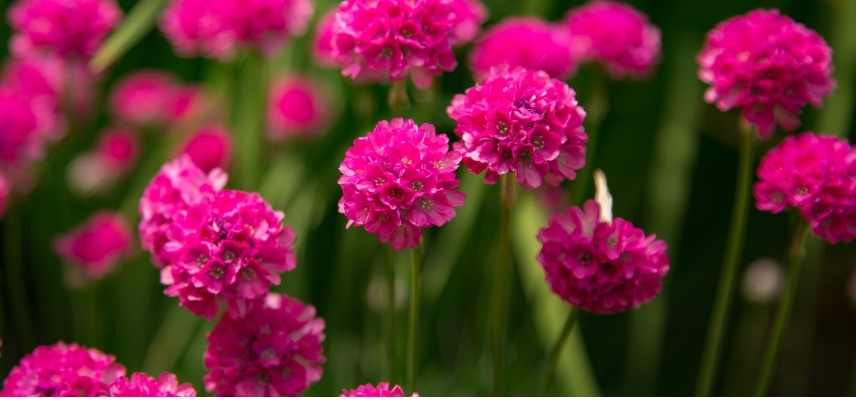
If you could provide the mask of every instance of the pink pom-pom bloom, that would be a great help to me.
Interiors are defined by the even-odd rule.
[[[117,25],[123,15],[114,0],[19,0],[9,11],[10,24],[16,32],[12,39],[12,50],[17,55],[29,55],[39,53],[55,54],[65,59],[86,61],[95,53],[111,30]]]
[[[494,70],[483,82],[468,90],[462,95],[455,96],[447,111],[450,117],[457,123],[455,131],[462,139],[458,144],[464,156],[464,164],[475,174],[485,171],[485,180],[489,183],[495,183],[500,175],[514,173],[521,185],[530,189],[540,187],[543,181],[555,185],[566,179],[575,179],[576,171],[585,165],[585,147],[587,136],[583,128],[585,111],[578,105],[573,88],[541,71],[533,71],[518,67],[510,70],[503,67]]]
[[[476,45],[471,54],[471,66],[477,78],[484,79],[494,67],[504,66],[511,67],[522,67],[533,70],[543,70],[553,78],[564,79],[570,76],[576,69],[577,61],[572,53],[570,37],[564,29],[534,17],[519,17],[506,20],[486,32]]]
[[[710,85],[705,94],[705,101],[716,105],[722,112],[738,107],[742,112],[742,116],[755,127],[762,138],[771,137],[777,125],[787,131],[792,131],[800,125],[799,113],[807,103],[820,107],[823,98],[833,89],[831,50],[822,37],[812,30],[773,10],[756,10],[744,15],[731,18],[719,24],[708,34],[705,46],[698,57],[700,79]]]
[[[139,142],[134,132],[123,128],[112,128],[103,135],[94,151],[86,153],[78,157],[70,164],[68,173],[71,185],[77,190],[83,193],[92,193],[104,190],[112,186],[124,176],[135,164],[139,153]]]
[[[198,167],[206,173],[219,168],[224,170],[228,169],[231,160],[232,150],[231,136],[223,127],[215,125],[203,127],[187,140],[181,152],[188,155],[196,165]]]
[[[172,77],[166,73],[154,71],[145,71],[132,74],[126,77],[116,86],[111,96],[111,106],[114,115],[125,122],[138,125],[149,125],[166,124],[172,119],[173,111],[172,106],[178,93],[179,87]]]
[[[276,140],[294,136],[311,136],[322,132],[327,119],[328,112],[328,105],[323,95],[311,81],[306,78],[291,76],[282,78],[272,86],[269,96],[268,109],[269,135]]]
[[[132,237],[127,223],[121,215],[108,212],[101,212],[92,217],[79,227],[59,238],[55,244],[57,254],[68,263],[80,268],[86,278],[92,280],[98,279],[109,273],[120,259],[129,253]]]
[[[60,343],[50,346],[41,346],[22,359],[6,378],[0,396],[43,396],[58,397],[81,396],[91,397],[107,395],[109,386],[118,378],[125,375],[125,368],[116,362],[114,357],[93,349],[86,348],[79,345]]]
[[[754,189],[757,209],[778,214],[788,208],[796,209],[809,223],[816,234],[827,242],[834,243],[850,241],[856,238],[856,150],[849,145],[846,140],[832,136],[808,133],[786,138],[783,142],[766,154],[760,165],[757,173],[759,180]]]
[[[336,57],[334,53],[333,43],[335,18],[337,9],[335,8],[325,13],[319,20],[316,26],[315,35],[313,42],[313,54],[316,59],[322,66],[329,67],[336,66]]]
[[[388,382],[379,382],[376,386],[371,384],[363,384],[354,389],[344,389],[340,397],[406,397],[404,390],[398,385],[391,386]],[[419,396],[415,392],[412,396]]]
[[[400,118],[378,123],[372,132],[354,141],[338,169],[342,174],[338,182],[343,193],[339,203],[339,212],[348,217],[348,227],[359,226],[378,236],[381,242],[389,245],[396,250],[419,246],[423,228],[443,226],[455,216],[455,209],[464,203],[465,195],[458,190],[459,182],[455,174],[461,160],[461,153],[449,149],[449,141],[447,135],[435,133],[435,128],[429,124],[417,125],[414,121]]]
[[[227,315],[217,324],[208,336],[209,345],[204,357],[204,363],[208,371],[204,378],[206,390],[218,396],[294,396],[302,393],[322,376],[325,359],[323,349],[325,322],[316,316],[315,308],[284,295],[269,294],[264,298],[253,303],[245,316],[238,318]]]
[[[162,373],[158,378],[154,378],[142,373],[134,373],[129,377],[120,377],[109,387],[109,397],[196,397],[196,390],[189,384],[180,384],[174,374],[168,373]]]
[[[42,107],[47,109],[54,108],[58,119],[62,111],[73,113],[79,117],[87,115],[93,107],[96,89],[97,76],[89,70],[85,64],[64,61],[58,57],[47,55],[33,55],[24,57],[15,58],[7,64],[3,74],[2,84],[19,92],[42,104]]]
[[[264,53],[270,55],[281,49],[289,37],[302,34],[313,11],[313,6],[311,0],[173,0],[165,12],[161,24],[161,28],[179,53],[186,55],[199,55],[226,60],[233,58],[241,46],[255,47]]]
[[[643,77],[649,74],[659,61],[661,46],[659,29],[651,24],[645,15],[629,5],[607,0],[595,0],[581,7],[571,10],[566,19],[566,26],[572,38],[574,54],[583,60],[601,63],[612,77],[619,78],[626,76]]]
[[[453,9],[454,41],[454,45],[460,45],[469,42],[475,38],[479,32],[482,24],[487,17],[487,10],[480,0],[452,0],[451,3]]]

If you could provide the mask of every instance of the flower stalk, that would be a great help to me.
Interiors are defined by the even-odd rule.
[[[423,258],[420,247],[415,247],[412,251],[411,278],[410,311],[410,322],[408,338],[408,347],[407,364],[408,362],[407,375],[408,389],[412,391],[416,391],[417,356],[418,338],[420,302],[421,286],[421,278]]]
[[[500,395],[504,392],[502,386],[505,361],[505,351],[510,278],[512,266],[511,261],[510,221],[514,198],[514,183],[512,174],[505,174],[500,179],[500,230],[499,234],[497,267],[493,274],[494,280],[491,308],[490,340],[493,360],[493,395]]]
[[[580,312],[576,307],[571,307],[560,333],[556,341],[551,350],[548,361],[548,369],[546,375],[546,380],[543,391],[543,395],[548,395],[551,388],[555,380],[555,377],[561,352],[570,334],[576,325]]]

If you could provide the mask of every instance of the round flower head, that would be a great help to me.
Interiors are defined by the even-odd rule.
[[[509,69],[497,68],[481,83],[454,97],[446,112],[457,123],[455,131],[462,139],[458,144],[464,156],[464,162],[472,172],[478,174],[485,170],[485,180],[489,183],[495,183],[500,175],[514,173],[521,185],[528,188],[538,188],[543,181],[555,185],[566,179],[575,179],[576,171],[585,165],[585,147],[587,136],[583,129],[584,111],[578,104],[573,90],[563,82],[551,78],[543,71],[532,71],[520,67]]]
[[[564,29],[550,24],[540,19],[531,17],[519,17],[506,20],[486,32],[476,45],[471,54],[471,66],[475,75],[481,80],[487,76],[493,67],[503,66],[512,67],[522,67],[533,70],[543,70],[553,78],[566,79],[576,70],[577,62],[572,53],[570,37]]]
[[[454,45],[459,45],[467,43],[474,39],[479,32],[482,24],[487,17],[487,12],[485,7],[480,0],[452,0],[451,4],[453,8],[454,40]]]
[[[325,13],[319,20],[316,26],[315,35],[313,42],[313,54],[316,59],[322,66],[331,67],[336,66],[336,59],[333,48],[333,41],[334,33],[333,29],[335,21],[336,7]]]
[[[57,130],[58,119],[54,103],[46,103],[19,91],[6,87],[0,86],[0,169],[7,170],[19,170],[38,160],[43,155],[45,146],[58,137]]]
[[[454,150],[449,150],[448,136],[435,133],[435,128],[429,124],[418,125],[412,120],[398,118],[388,122],[383,120],[367,135],[355,140],[339,167],[342,174],[338,182],[343,193],[339,201],[339,212],[348,217],[348,227],[359,226],[378,236],[379,240],[397,250],[419,246],[423,228],[443,226],[455,216],[455,209],[464,203],[464,194],[458,190],[459,182],[455,173],[461,160],[461,154]]]
[[[15,31],[11,45],[13,52],[19,55],[29,55],[39,53],[55,54],[63,58],[86,61],[95,53],[111,30],[118,24],[123,14],[114,0],[18,0],[9,11],[10,24]]]
[[[41,346],[22,359],[6,378],[0,396],[43,396],[58,397],[81,396],[91,397],[107,395],[110,384],[126,373],[123,366],[115,362],[115,357],[103,353],[97,350],[60,342],[51,346]]]
[[[300,77],[284,77],[274,84],[269,95],[268,110],[269,134],[273,139],[282,139],[286,137],[301,135],[313,135],[322,132],[327,119],[328,106],[321,92],[308,79]]]
[[[94,151],[86,153],[74,159],[69,166],[68,177],[71,185],[78,191],[85,194],[99,192],[109,188],[122,178],[135,164],[139,151],[139,142],[134,132],[121,128],[112,128],[103,135]]]
[[[114,115],[125,122],[141,125],[165,124],[171,120],[171,110],[170,105],[177,94],[178,86],[171,76],[163,72],[151,71],[144,71],[135,73],[126,77],[116,86],[111,96],[111,105]]]
[[[452,48],[455,41],[456,15],[450,0],[415,0],[403,2],[398,0],[344,0],[338,7],[333,27],[333,52],[345,76],[355,79],[386,80],[399,81],[410,77],[416,86],[423,88],[430,86],[434,76],[439,76],[442,72],[453,70],[457,64]]]
[[[196,397],[196,390],[189,384],[180,384],[174,374],[168,373],[163,373],[157,378],[150,377],[144,373],[132,373],[131,378],[123,377],[118,378],[109,388],[109,397]]]
[[[204,356],[204,363],[207,369],[204,379],[206,390],[218,396],[297,396],[322,377],[322,366],[325,361],[322,344],[324,340],[324,321],[316,316],[315,308],[285,295],[269,294],[258,301],[254,302],[244,317],[224,316],[208,336],[208,347]]]
[[[99,279],[111,271],[122,257],[128,254],[132,239],[130,230],[124,218],[118,214],[106,212],[102,212],[95,215],[79,227],[61,237],[56,241],[55,250],[64,261],[79,268],[86,279],[93,280]]]
[[[808,102],[816,107],[820,106],[823,98],[833,89],[831,50],[822,37],[810,29],[781,14],[776,10],[756,10],[720,23],[708,34],[705,46],[698,57],[700,79],[710,85],[705,94],[705,101],[716,105],[722,112],[738,107],[747,121],[754,125],[762,138],[771,137],[777,125],[787,131],[795,130],[800,124],[799,113]]]
[[[405,397],[405,391],[398,385],[391,386],[388,382],[381,382],[375,386],[371,384],[363,384],[354,389],[344,389],[340,397]],[[415,392],[412,396],[419,396]]]
[[[109,131],[101,138],[95,151],[98,158],[102,160],[105,165],[121,174],[125,172],[132,167],[136,161],[139,151],[139,142],[134,132],[126,129],[118,128]]]
[[[93,107],[97,76],[91,72],[85,64],[64,61],[58,57],[47,55],[34,55],[21,58],[15,58],[7,64],[2,77],[2,85],[13,89],[39,103],[43,109],[53,109],[57,116],[63,112],[86,116]]]
[[[282,225],[284,214],[273,210],[258,194],[227,190],[215,194],[210,200],[196,204],[177,216],[169,229],[168,236],[170,240],[166,245],[170,254],[170,263],[162,270],[161,279],[163,284],[167,285],[166,294],[172,297],[179,297],[180,304],[196,314],[209,319],[215,317],[221,299],[226,303],[230,314],[239,315],[245,312],[251,300],[262,298],[272,286],[280,284],[280,274],[296,268],[296,257],[293,249],[294,231]]]
[[[186,142],[181,152],[188,155],[196,165],[198,167],[205,172],[209,172],[216,169],[227,169],[231,160],[232,148],[231,135],[221,126],[212,125],[201,128],[192,136]]]
[[[572,38],[574,54],[586,61],[601,63],[613,78],[620,78],[625,76],[640,77],[650,74],[660,58],[660,31],[650,23],[645,15],[628,5],[607,0],[594,0],[584,6],[571,10],[566,19],[566,26]]]
[[[8,206],[9,202],[10,195],[11,189],[8,181],[4,175],[0,174],[0,219],[4,216]]]

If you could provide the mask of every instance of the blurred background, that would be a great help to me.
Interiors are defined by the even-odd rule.
[[[663,60],[648,80],[608,82],[609,104],[594,162],[608,174],[617,214],[669,242],[672,268],[660,298],[636,311],[614,316],[583,315],[562,356],[556,394],[686,395],[693,391],[716,286],[731,209],[736,171],[736,113],[722,113],[704,103],[695,60],[706,32],[719,21],[757,7],[775,8],[818,31],[833,46],[838,86],[821,110],[805,110],[802,129],[851,136],[856,45],[856,0],[794,0],[690,2],[679,0],[629,1],[662,30]],[[164,132],[147,133],[140,165],[119,186],[97,196],[82,196],[69,189],[66,171],[74,156],[92,147],[112,119],[104,105],[119,78],[142,69],[166,70],[185,83],[196,83],[230,101],[230,67],[209,60],[177,57],[160,31],[154,28],[110,69],[100,84],[96,118],[51,147],[36,171],[36,185],[30,195],[16,202],[2,225],[0,259],[0,334],[3,340],[0,377],[37,345],[72,340],[113,354],[129,369],[156,373],[169,369],[202,392],[202,357],[211,325],[191,315],[166,296],[147,254],[139,250],[104,278],[82,289],[66,285],[65,266],[52,250],[53,240],[101,209],[136,209],[135,195],[160,166],[146,164],[168,140]],[[327,325],[325,351],[328,359],[322,380],[310,389],[308,395],[337,395],[341,389],[379,380],[404,381],[408,254],[400,254],[394,281],[397,294],[393,358],[386,353],[388,271],[384,268],[385,251],[361,229],[345,230],[345,219],[336,211],[338,165],[351,141],[391,114],[386,105],[386,86],[362,86],[316,64],[310,52],[315,21],[337,2],[318,0],[309,33],[289,44],[270,64],[272,76],[285,71],[307,75],[321,83],[334,106],[327,130],[319,138],[264,147],[256,187],[297,232],[298,267],[278,289],[315,306]],[[418,393],[425,395],[476,395],[489,393],[491,385],[486,320],[499,216],[498,189],[461,170],[462,185],[469,198],[454,221],[426,235],[422,328]],[[856,247],[822,245],[814,239],[774,380],[772,395],[856,395],[856,281],[852,280]],[[548,218],[540,194],[521,193],[512,219],[515,266],[505,378],[509,394],[535,394],[541,387],[548,352],[567,313],[567,307],[549,291],[535,257],[539,247],[534,235]],[[753,210],[716,394],[749,394],[755,381],[760,353],[775,306],[776,284],[791,226],[788,217]],[[452,96],[472,85],[465,47],[458,50],[459,68],[440,77],[431,92],[413,94],[413,107],[404,114],[450,133],[454,125],[444,112]],[[490,13],[486,27],[512,15],[538,15],[555,22],[580,0],[484,1]],[[589,71],[584,68],[571,81],[585,107],[590,94]],[[6,21],[0,24],[0,54],[7,55],[10,29]],[[766,272],[745,274],[760,261]],[[120,0],[126,13],[136,1]],[[13,259],[21,260],[21,269],[9,268]],[[0,2],[4,17],[11,1]]]

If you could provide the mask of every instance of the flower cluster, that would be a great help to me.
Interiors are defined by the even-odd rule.
[[[493,68],[498,66],[519,67],[543,71],[555,78],[566,79],[576,70],[577,62],[571,50],[571,38],[565,29],[533,17],[520,17],[508,19],[487,31],[478,42],[471,54],[471,66],[476,76],[482,79],[488,75]]]
[[[371,384],[363,384],[354,389],[347,389],[342,391],[341,397],[405,397],[405,391],[398,385],[391,386],[388,382],[381,382],[375,386]],[[412,396],[419,396],[415,392]]]
[[[206,390],[218,396],[292,396],[301,394],[310,385],[320,379],[325,359],[322,346],[325,325],[323,320],[315,317],[315,309],[285,295],[268,294],[264,301],[255,302],[241,318],[226,314],[208,336],[209,345],[204,357],[204,363],[208,371],[204,378]]]
[[[455,96],[447,111],[450,117],[457,123],[455,131],[462,139],[459,143],[467,167],[476,174],[484,172],[487,183],[495,183],[500,175],[514,173],[521,184],[528,188],[537,188],[544,182],[555,185],[566,179],[574,179],[577,171],[585,165],[585,147],[587,136],[583,128],[585,112],[578,104],[573,90],[563,82],[552,78],[545,72],[528,70],[521,67],[510,69],[502,67],[494,70],[484,81],[469,89],[464,94]]]
[[[423,228],[443,226],[455,216],[455,209],[464,203],[464,194],[458,190],[459,182],[455,174],[461,159],[461,153],[449,149],[448,136],[435,133],[435,128],[429,124],[417,125],[414,121],[400,118],[378,123],[372,132],[355,140],[339,167],[342,174],[338,182],[343,193],[339,203],[339,212],[348,217],[348,226],[360,226],[379,237],[380,241],[389,245],[396,250],[415,247],[420,243]]]
[[[457,45],[461,45],[471,41],[478,35],[482,24],[487,17],[487,10],[480,0],[451,0],[453,16],[453,44]]]
[[[93,216],[81,226],[59,238],[55,245],[56,252],[67,262],[79,268],[87,280],[96,280],[109,273],[118,261],[129,252],[132,238],[130,230],[124,218],[118,214],[106,212],[101,212]]]
[[[698,57],[700,79],[710,85],[705,95],[706,100],[724,111],[739,107],[744,118],[756,127],[760,136],[765,138],[772,135],[777,125],[788,131],[796,129],[800,124],[799,113],[807,103],[819,107],[823,98],[833,89],[831,50],[821,36],[810,29],[775,10],[755,10],[747,14],[731,18],[719,24],[708,34],[705,46]]]
[[[109,387],[109,397],[196,397],[196,390],[189,384],[180,384],[174,374],[168,373],[163,373],[156,378],[151,377],[144,373],[136,372],[129,377],[120,377]]]
[[[116,362],[114,357],[93,349],[86,348],[75,344],[66,344],[61,342],[51,346],[41,346],[22,359],[6,378],[0,396],[48,396],[53,397],[82,396],[91,397],[108,395],[110,384],[125,374],[125,368]]]
[[[74,188],[83,193],[99,192],[112,186],[134,166],[138,156],[140,143],[134,132],[123,128],[110,128],[103,134],[94,150],[80,155],[70,164],[68,173],[70,182]]]
[[[223,127],[216,125],[204,126],[198,130],[187,140],[180,153],[187,154],[197,167],[207,173],[216,169],[227,170],[230,163],[232,154],[232,144],[231,137],[227,131]]]
[[[131,74],[124,78],[114,89],[111,96],[111,106],[114,116],[126,123],[144,126],[163,125],[179,121],[192,114],[200,96],[198,89],[182,85],[168,74],[156,71],[144,71]]]
[[[276,140],[294,136],[311,136],[322,132],[329,113],[329,107],[321,91],[316,88],[313,82],[306,78],[294,76],[286,76],[277,81],[271,88],[268,105],[268,114],[269,136]]]

